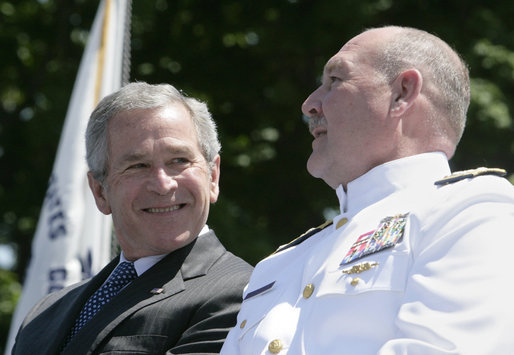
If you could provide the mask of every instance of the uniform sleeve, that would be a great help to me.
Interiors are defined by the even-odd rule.
[[[475,190],[487,187],[476,184],[463,191],[458,189],[451,195],[456,197],[447,199],[435,210],[428,214],[421,220],[413,220],[411,228],[416,235],[412,238],[413,257],[403,301],[399,308],[396,320],[397,336],[382,347],[378,354],[501,354],[512,353],[514,346],[512,332],[514,328],[514,288],[512,284],[512,254],[514,250],[514,200],[511,186],[490,193],[476,194]]]

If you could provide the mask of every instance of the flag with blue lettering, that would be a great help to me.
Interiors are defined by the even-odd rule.
[[[28,267],[21,297],[12,320],[6,354],[10,353],[18,329],[29,310],[45,295],[94,275],[110,260],[111,236],[112,221],[110,216],[105,216],[97,209],[87,181],[87,166],[85,160],[85,131],[89,116],[101,98],[119,89],[122,84],[122,73],[127,56],[126,29],[130,22],[129,13],[130,2],[126,0],[102,0],[99,5],[79,68],[68,107],[54,164],[32,246],[32,256]]]

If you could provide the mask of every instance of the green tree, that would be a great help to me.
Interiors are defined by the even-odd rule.
[[[7,340],[7,336],[9,332],[12,314],[21,292],[21,286],[17,280],[17,275],[12,272],[0,269],[0,350],[3,354],[4,348],[3,350],[4,345]]]

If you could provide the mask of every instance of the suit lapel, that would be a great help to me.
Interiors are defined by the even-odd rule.
[[[209,230],[209,232],[197,238],[194,248],[184,261],[181,268],[182,273],[185,280],[196,277],[206,275],[208,271],[212,266],[226,250],[217,238],[213,230]]]
[[[64,341],[76,320],[84,304],[94,291],[99,288],[118,263],[118,258],[113,260],[96,275],[91,279],[78,284],[74,288],[70,290],[50,308],[54,307],[59,310],[56,312],[49,310],[48,314],[57,314],[57,317],[48,318],[48,324],[39,324],[40,328],[45,329],[45,333],[48,339],[48,350],[38,349],[42,353],[58,353]],[[54,331],[54,335],[50,335],[48,331]]]
[[[140,309],[152,303],[159,302],[185,290],[184,280],[204,275],[213,264],[226,251],[216,237],[213,231],[209,232],[197,238],[190,244],[169,254],[122,290],[112,301],[104,306],[97,315],[86,324],[75,338],[68,345],[64,354],[74,355],[78,352],[94,351],[122,321]],[[104,281],[117,264],[118,257],[113,265],[114,260],[109,265],[110,271],[103,277]],[[101,281],[91,292],[100,287]],[[104,270],[100,273],[105,275]]]

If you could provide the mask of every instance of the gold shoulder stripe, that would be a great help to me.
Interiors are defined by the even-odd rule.
[[[286,244],[279,247],[275,252],[270,255],[272,255],[287,249],[291,247],[299,244],[311,237],[313,235],[324,229],[332,224],[333,222],[332,220],[328,220],[316,228],[312,228],[290,242]]]
[[[487,175],[506,176],[506,170],[498,168],[490,168],[480,167],[480,168],[462,171],[456,172],[442,179],[435,182],[434,184],[438,186],[443,186],[449,184],[469,178],[473,178],[477,176],[483,175]]]

